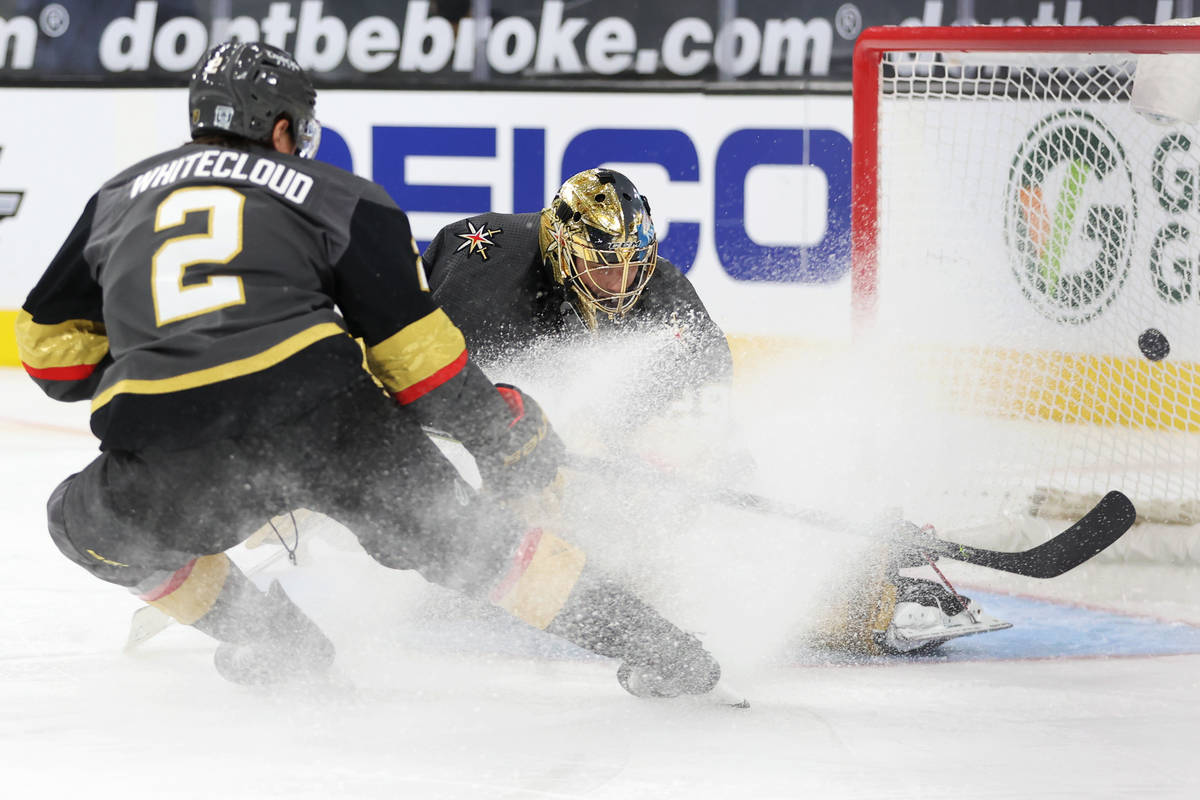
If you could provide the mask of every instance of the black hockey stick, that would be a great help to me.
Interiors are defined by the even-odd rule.
[[[1053,578],[1066,572],[1088,560],[1108,547],[1128,531],[1135,521],[1136,510],[1129,498],[1119,491],[1114,490],[1109,492],[1089,511],[1066,530],[1047,541],[1028,550],[1016,552],[993,551],[935,539],[938,554],[953,559],[1012,573],[1038,578]]]
[[[912,543],[915,550],[923,549],[932,554],[1005,572],[1043,579],[1059,576],[1092,558],[1115,542],[1131,528],[1136,518],[1135,506],[1123,493],[1114,490],[1107,494],[1081,518],[1065,530],[1044,543],[1024,551],[1010,552],[978,548],[931,536]],[[568,452],[563,463],[569,468],[588,472],[636,478],[649,484],[669,484],[694,497],[707,501],[786,518],[816,527],[861,536],[869,535],[868,526],[856,525],[841,517],[818,509],[804,508],[761,495],[698,482],[648,467],[640,467],[606,458]],[[434,438],[456,441],[446,434],[427,428],[426,433]]]
[[[936,555],[1001,571],[1037,578],[1053,578],[1085,562],[1118,540],[1134,523],[1136,512],[1132,502],[1120,491],[1110,491],[1089,511],[1069,528],[1043,543],[1024,551],[1012,552],[983,549],[932,537],[912,543],[915,548],[929,551]],[[704,486],[683,478],[656,472],[647,480],[669,483],[698,498],[731,506],[788,518],[800,522],[841,532],[866,535],[866,530],[828,512],[798,507],[760,495],[714,486]],[[629,468],[606,459],[568,454],[567,466],[581,470],[629,475]]]

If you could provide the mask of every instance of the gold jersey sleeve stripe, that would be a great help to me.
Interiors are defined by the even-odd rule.
[[[311,327],[285,340],[258,354],[201,370],[161,379],[127,379],[119,381],[106,389],[94,398],[91,407],[92,413],[104,406],[118,394],[166,394],[200,387],[258,372],[281,362],[314,343],[323,339],[346,333],[337,323],[325,322]]]
[[[93,367],[101,361],[108,351],[109,345],[104,323],[82,319],[75,319],[53,324],[36,323],[29,312],[23,309],[17,312],[15,327],[16,342],[20,360],[32,374],[84,367]]]
[[[466,361],[465,355],[466,345],[463,335],[442,309],[438,308],[379,343],[367,348],[367,359],[371,372],[394,394],[401,397],[401,402],[411,402],[459,372]]]

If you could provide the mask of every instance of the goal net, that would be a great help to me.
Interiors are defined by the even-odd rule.
[[[904,474],[895,490],[906,507],[943,525],[994,531],[990,545],[1019,547],[1045,534],[1031,519],[1057,531],[1082,514],[1110,488],[1125,491],[1139,509],[1140,525],[1117,552],[1125,557],[1200,563],[1200,165],[1200,26],[1131,26],[1063,28],[875,28],[863,33],[856,48],[854,88],[854,296],[861,341],[874,350],[883,435],[874,458]]]

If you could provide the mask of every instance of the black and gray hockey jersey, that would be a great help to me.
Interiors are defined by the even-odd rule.
[[[565,341],[592,333],[573,308],[566,288],[554,282],[543,262],[538,239],[539,212],[520,214],[482,214],[445,226],[427,247],[423,257],[435,300],[463,332],[471,353],[485,366],[522,351],[536,341],[553,338]],[[731,379],[733,361],[724,334],[712,319],[688,279],[670,262],[659,256],[654,273],[637,304],[616,326],[602,326],[594,333],[603,336],[610,332],[655,331],[673,339],[647,378],[683,391]]]
[[[48,394],[62,400],[91,399],[93,429],[105,449],[176,448],[211,439],[243,434],[297,415],[363,376],[363,340],[368,368],[397,397],[430,423],[470,440],[478,432],[461,428],[492,423],[462,421],[467,414],[511,420],[502,399],[468,358],[462,334],[432,300],[406,216],[379,186],[332,166],[256,148],[248,150],[191,143],[143,161],[106,182],[92,198],[67,239],[18,314],[18,352],[27,371]]]

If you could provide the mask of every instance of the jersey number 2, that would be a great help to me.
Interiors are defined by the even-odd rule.
[[[189,213],[208,212],[207,232],[175,236],[166,240],[152,257],[152,289],[157,325],[163,325],[246,302],[241,277],[234,275],[211,275],[202,281],[185,284],[184,279],[189,267],[200,264],[229,264],[243,249],[243,217],[245,198],[241,192],[225,187],[211,186],[185,188],[172,192],[158,207],[155,222],[156,233],[182,225]]]

